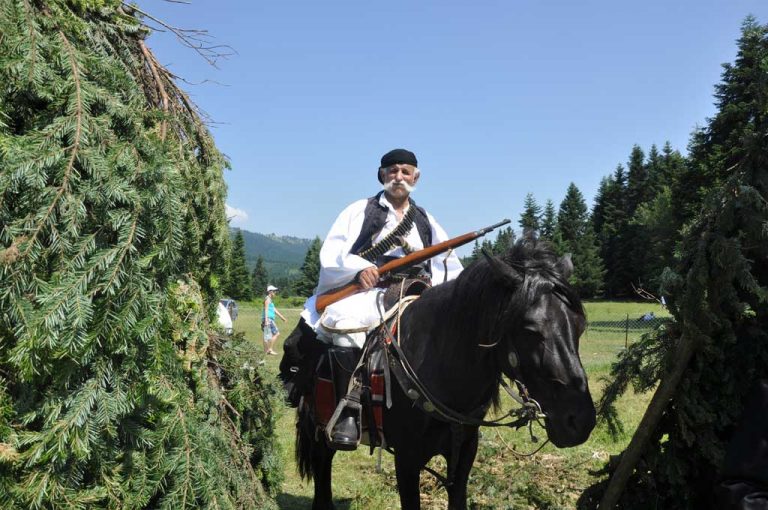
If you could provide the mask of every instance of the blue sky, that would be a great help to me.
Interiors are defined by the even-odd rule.
[[[582,191],[590,208],[601,178],[626,161],[634,143],[645,149],[668,142],[684,153],[692,130],[714,113],[712,90],[720,78],[721,63],[734,61],[741,22],[750,12],[762,23],[768,23],[768,3],[763,0],[647,0],[642,2],[510,0],[480,1],[269,1],[193,0],[191,4],[141,0],[141,8],[177,27],[207,29],[217,43],[231,46],[237,53],[213,68],[166,33],[154,33],[148,41],[161,63],[190,82],[209,82],[183,86],[216,123],[210,126],[220,149],[231,159],[232,170],[225,172],[229,206],[238,212],[231,224],[253,231],[310,238],[324,235],[340,210],[350,202],[377,192],[376,170],[382,153],[400,146],[415,151],[423,174],[413,198],[431,212],[451,235],[458,235],[511,217],[516,228],[526,194],[532,192],[539,205],[551,198],[557,207],[571,181]]]

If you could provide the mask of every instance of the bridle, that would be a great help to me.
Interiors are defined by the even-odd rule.
[[[512,427],[518,429],[535,421],[540,423],[546,416],[538,402],[530,396],[524,383],[517,378],[513,379],[519,394],[515,393],[502,376],[499,381],[500,385],[520,406],[493,420],[485,420],[476,416],[483,416],[489,407],[490,402],[481,405],[473,411],[466,413],[453,409],[436,398],[432,392],[426,387],[410,364],[400,345],[400,334],[399,319],[405,307],[398,309],[396,332],[396,337],[384,321],[380,326],[386,334],[385,344],[388,348],[387,352],[392,355],[393,361],[394,374],[405,394],[419,407],[427,413],[451,424],[458,425],[497,427]],[[498,341],[489,345],[480,344],[481,347],[494,348],[498,345]],[[519,359],[517,353],[513,351],[515,359]],[[509,359],[512,366],[511,353]],[[391,406],[389,398],[387,404]]]

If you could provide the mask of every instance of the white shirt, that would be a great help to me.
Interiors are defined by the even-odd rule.
[[[359,271],[375,265],[357,255],[351,254],[350,250],[361,232],[367,200],[363,199],[353,203],[343,210],[337,218],[326,237],[320,252],[320,268],[319,282],[314,295],[306,301],[302,316],[309,325],[315,329],[319,324],[320,316],[315,307],[316,296],[351,282]],[[356,294],[327,307],[326,314],[334,322],[344,318],[354,317],[362,325],[375,325],[379,316],[376,304],[376,296],[382,289],[374,288]],[[444,253],[430,259],[431,279],[432,286],[456,278],[462,270],[461,262],[453,251],[449,254]],[[374,240],[374,245],[396,228],[400,221],[397,216],[394,208],[382,192],[378,202],[387,208],[386,223]],[[426,213],[431,227],[432,243],[436,244],[450,239],[447,234],[431,215]],[[404,238],[415,251],[424,247],[415,224]],[[384,255],[401,257],[406,255],[401,247],[396,247],[388,251]]]
[[[219,326],[223,328],[227,334],[231,334],[233,331],[233,323],[230,315],[226,307],[219,301],[217,309],[217,319]]]

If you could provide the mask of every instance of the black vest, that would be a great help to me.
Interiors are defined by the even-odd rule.
[[[360,234],[350,250],[352,254],[359,254],[372,246],[373,240],[381,231],[385,225],[388,209],[379,203],[379,198],[383,192],[379,192],[376,196],[369,198],[364,213],[364,219]],[[415,208],[416,214],[414,222],[424,247],[428,247],[432,245],[432,238],[431,227],[425,210],[417,205],[411,198],[410,205]]]

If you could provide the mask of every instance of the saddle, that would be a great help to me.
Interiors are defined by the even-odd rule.
[[[316,367],[312,395],[307,403],[313,413],[318,430],[332,430],[340,402],[352,394],[356,396],[346,403],[360,408],[361,443],[371,446],[371,453],[374,447],[386,445],[384,437],[383,405],[391,406],[391,382],[390,367],[394,364],[389,361],[388,347],[390,335],[397,322],[400,311],[430,286],[425,280],[417,278],[403,280],[387,288],[384,295],[384,307],[387,311],[384,322],[368,333],[363,348],[357,352],[355,357],[350,360],[348,348],[336,348],[332,346],[320,357]],[[335,371],[348,371],[351,375],[347,388],[338,388],[338,381],[345,381]]]

